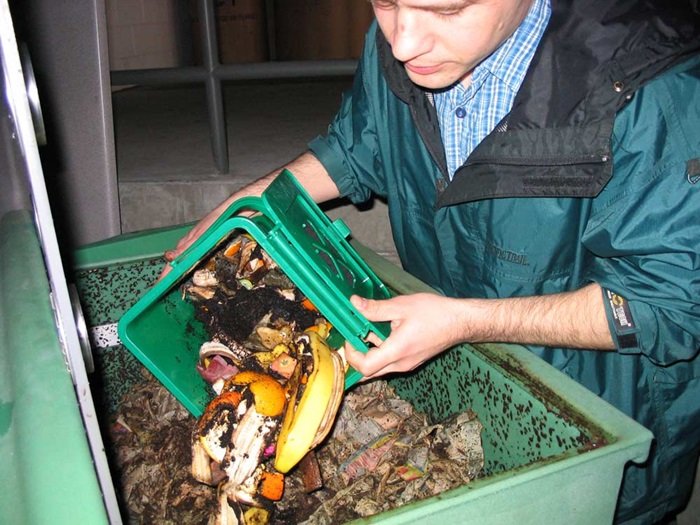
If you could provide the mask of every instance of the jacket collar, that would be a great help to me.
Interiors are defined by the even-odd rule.
[[[444,148],[441,137],[437,114],[431,97],[426,96],[426,92],[411,81],[406,72],[403,64],[396,60],[393,55],[390,46],[378,27],[376,33],[376,46],[381,67],[387,83],[394,94],[411,108],[412,118],[422,139],[445,180],[448,180],[448,171]]]

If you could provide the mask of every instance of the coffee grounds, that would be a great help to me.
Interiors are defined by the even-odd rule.
[[[250,290],[241,287],[234,295],[229,297],[218,291],[212,299],[201,301],[196,310],[196,316],[205,326],[211,337],[221,336],[225,339],[241,342],[245,341],[264,317],[270,312],[272,323],[280,319],[287,323],[295,322],[298,329],[302,331],[315,324],[320,314],[306,309],[298,302],[288,300],[273,289],[264,287],[260,287]]]

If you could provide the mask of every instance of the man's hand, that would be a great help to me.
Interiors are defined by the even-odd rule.
[[[368,379],[389,373],[412,370],[437,354],[463,341],[463,311],[459,300],[428,293],[421,293],[396,297],[386,300],[371,300],[353,296],[350,302],[370,321],[390,321],[392,333],[383,343],[375,334],[370,334],[369,342],[375,345],[366,355],[346,344],[345,353],[348,363]]]
[[[351,303],[369,320],[375,322],[390,321],[392,330],[390,336],[383,342],[373,333],[367,340],[376,346],[364,354],[345,344],[347,362],[368,379],[392,372],[410,371],[444,350],[461,343],[498,342],[582,349],[611,350],[615,348],[609,329],[604,307],[602,290],[598,284],[592,283],[576,291],[540,296],[499,299],[458,299],[424,293],[402,296],[380,301],[351,297]]]
[[[168,264],[184,253],[198,238],[202,236],[205,232],[229,206],[235,200],[236,196],[232,196],[225,201],[210,212],[196,224],[193,227],[188,233],[179,240],[174,249],[166,251],[163,256],[168,263],[158,278],[160,280],[171,271],[172,267]]]
[[[217,219],[233,202],[241,198],[251,196],[259,197],[281,171],[286,168],[293,174],[315,202],[320,203],[338,197],[339,191],[321,163],[310,153],[306,152],[295,159],[285,166],[257,180],[233,194],[203,218],[179,241],[174,249],[166,251],[164,256],[167,261],[171,262],[187,250]],[[162,279],[172,268],[168,263],[157,280]]]

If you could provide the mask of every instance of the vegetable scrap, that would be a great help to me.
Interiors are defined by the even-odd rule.
[[[461,486],[481,476],[484,460],[480,437],[481,425],[470,411],[458,414],[438,423],[430,423],[428,417],[397,396],[388,383],[378,380],[354,388],[344,396],[334,427],[328,437],[285,476],[283,494],[266,513],[263,523],[278,525],[295,523],[332,525],[374,515]],[[217,525],[219,506],[216,487],[200,483],[191,476],[190,436],[196,421],[154,377],[149,374],[147,379],[124,396],[112,421],[110,435],[116,454],[114,471],[125,511],[125,523],[200,524]],[[279,482],[273,480],[273,487],[267,490],[279,490]]]

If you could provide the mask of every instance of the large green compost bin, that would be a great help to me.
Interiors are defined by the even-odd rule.
[[[416,373],[392,381],[400,395],[436,419],[471,408],[485,427],[482,434],[486,458],[485,477],[465,486],[372,518],[372,523],[432,523],[441,520],[452,523],[519,524],[598,524],[611,522],[624,467],[629,461],[642,462],[648,455],[651,433],[576,383],[521,347],[508,345],[462,345],[446,353]],[[87,247],[76,254],[77,281],[89,327],[113,327],[123,314],[144,295],[163,266],[162,253],[187,231],[187,226],[124,236]],[[119,390],[141,380],[138,363],[117,340],[100,350],[95,361],[103,380],[103,393],[107,402],[116,402]],[[382,281],[395,293],[408,293],[427,290],[426,286],[375,254],[355,244],[360,254]]]

